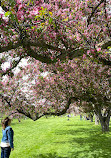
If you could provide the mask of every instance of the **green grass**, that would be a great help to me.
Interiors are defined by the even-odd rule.
[[[64,117],[49,117],[47,120],[46,118],[42,118],[36,121],[35,122],[29,119],[25,120],[21,120],[21,123],[18,122],[18,120],[13,120],[11,125],[14,131],[14,141],[15,149],[11,154],[10,158],[110,158],[111,156],[111,131],[107,134],[102,134],[101,129],[101,127],[99,126],[94,125],[94,122],[86,121],[84,120],[80,121],[79,117],[71,117],[68,122],[67,117],[63,116]],[[0,139],[2,136],[1,131],[0,133]]]

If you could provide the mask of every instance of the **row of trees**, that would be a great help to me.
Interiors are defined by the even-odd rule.
[[[55,64],[49,65],[41,63],[35,60],[30,60],[30,64],[25,67],[17,74],[13,78],[9,77],[2,82],[2,103],[3,101],[2,109],[3,111],[3,104],[5,109],[8,109],[12,111],[21,113],[34,120],[36,120],[45,115],[61,115],[65,113],[69,108],[71,103],[75,103],[74,106],[79,106],[82,111],[87,112],[95,112],[99,119],[101,123],[103,131],[109,130],[110,112],[110,104],[111,99],[110,96],[111,90],[109,80],[110,68],[107,66],[103,66],[93,61],[91,62],[88,58],[82,59],[70,60],[66,62],[61,62],[59,61]],[[8,105],[4,103],[8,103]]]
[[[61,115],[65,113],[73,101],[78,106],[82,107],[82,110],[93,111],[97,114],[100,120],[103,132],[105,131],[109,131],[109,122],[111,110],[111,101],[110,94],[111,90],[110,83],[110,70],[111,63],[110,59],[111,33],[111,20],[110,8],[111,2],[108,0],[86,0],[82,1],[74,0],[50,0],[46,1],[40,0],[36,1],[22,0],[12,0],[6,1],[2,0],[0,3],[4,13],[0,14],[0,51],[1,77],[6,76],[5,80],[1,79],[1,91],[0,95],[1,101],[1,110],[4,111],[8,109],[14,113],[16,112],[21,113],[34,120],[36,120],[45,115]],[[21,69],[20,74],[14,74],[14,68],[18,65],[22,58],[27,58],[28,62],[27,67]],[[6,61],[10,61],[10,67],[4,71],[2,67]]]

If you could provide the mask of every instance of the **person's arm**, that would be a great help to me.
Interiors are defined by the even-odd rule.
[[[8,140],[10,144],[11,149],[13,150],[14,149],[13,138],[14,133],[11,127],[8,131]]]

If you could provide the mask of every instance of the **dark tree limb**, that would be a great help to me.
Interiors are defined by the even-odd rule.
[[[104,65],[106,65],[111,66],[111,60],[110,59],[108,60],[101,57],[99,57],[98,61],[100,62]]]
[[[7,75],[5,74],[11,75],[13,73],[11,71],[18,65],[23,57],[21,55],[20,58],[17,62],[16,60],[16,64],[15,62],[11,68],[10,68],[5,72],[1,72],[1,76]]]
[[[27,55],[31,57],[44,63],[50,64],[53,63],[53,62],[50,57],[46,56],[39,55],[29,46],[27,46],[26,49]]]
[[[29,110],[25,110],[21,105],[19,108],[16,108],[14,113],[15,114],[15,113],[19,113],[22,114],[35,121],[42,117],[46,115],[52,115],[59,116],[65,114],[69,108],[69,107],[72,102],[72,101],[76,101],[79,99],[75,97],[70,97],[68,100],[66,105],[63,110],[59,110],[58,108],[58,110],[54,112],[49,112],[51,111],[47,112],[42,113],[44,114],[40,114],[37,112],[35,112],[35,106],[31,106],[32,109],[33,107],[33,112],[30,112]],[[10,101],[8,101],[8,98],[3,96],[3,95],[0,94],[0,95],[3,99],[7,103],[9,107],[12,107],[12,105]],[[12,112],[11,114],[8,115],[14,114],[13,113]]]
[[[103,49],[108,49],[106,48],[110,46],[111,48],[111,40],[110,40],[106,42],[101,46],[99,46]]]
[[[46,115],[49,115],[60,116],[66,113],[69,108],[69,107],[73,100],[77,101],[79,99],[75,97],[70,97],[72,98],[69,98],[67,103],[64,109],[60,111],[59,110],[54,112],[50,112],[49,110],[49,112],[45,112],[42,114],[37,113],[37,111],[35,114],[35,110],[33,113],[31,113],[28,111],[27,111],[21,107],[16,109],[17,112],[26,116],[34,121],[35,121],[42,117]]]
[[[73,101],[77,101],[79,99],[75,97],[70,97],[68,100],[66,105],[64,109],[60,111],[59,110],[56,112],[48,112],[50,113],[46,112],[42,115],[51,115],[60,116],[66,113],[70,106],[70,105]]]
[[[106,4],[106,0],[104,2],[104,7],[105,15],[106,21],[108,18],[107,17]],[[107,23],[106,25],[109,33],[109,35],[111,38],[111,30],[109,25],[107,21]]]
[[[88,47],[80,48],[75,48],[77,49],[73,48],[73,49],[70,48],[66,50],[67,49],[57,47],[50,44],[46,44],[48,43],[44,42],[44,40],[40,41],[41,40],[37,41],[33,41],[33,42],[25,38],[22,40],[24,41],[18,40],[18,42],[14,44],[12,43],[8,45],[5,47],[0,47],[0,51],[1,53],[4,52],[8,52],[10,50],[18,48],[21,46],[26,50],[27,56],[29,56],[35,58],[35,59],[40,61],[44,63],[50,64],[56,62],[58,58],[59,59],[62,61],[66,60],[67,55],[69,58],[70,59],[76,58],[81,56],[86,53],[89,48]],[[52,60],[50,57],[50,56],[43,55],[33,50],[32,47],[39,47],[41,50],[41,52],[46,51],[54,51],[58,53],[59,54],[55,56],[55,60]],[[102,49],[106,49],[109,46],[111,46],[111,41],[108,41],[106,42],[100,46]],[[102,64],[109,65],[110,65],[110,61],[102,58],[100,58],[100,61],[104,63]]]
[[[7,52],[13,49],[20,48],[18,47],[22,46],[21,42],[19,40],[17,43],[13,44],[13,42],[8,44],[7,46],[3,47],[0,46],[0,53]]]
[[[106,0],[101,0],[99,4],[98,2],[98,5],[93,8],[92,11],[91,15],[88,17],[87,22],[88,26],[90,23],[91,19],[99,6]]]
[[[0,96],[2,100],[2,101],[6,101],[6,102],[10,108],[12,106],[9,100],[8,101],[8,97],[6,97],[1,94],[0,95]]]

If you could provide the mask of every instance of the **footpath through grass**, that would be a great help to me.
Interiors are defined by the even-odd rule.
[[[44,118],[39,119],[35,122],[29,119],[25,120],[21,120],[19,124],[18,120],[14,120],[13,119],[11,127],[12,125],[14,132],[14,138],[15,150],[11,153],[11,157],[9,158],[111,158],[111,132],[108,134],[102,134],[100,126],[96,126],[95,127],[94,122],[86,121],[84,120],[80,121],[79,117],[70,117],[68,122],[67,117],[63,116],[64,117],[49,117],[48,119]],[[0,139],[2,136],[1,131],[0,133]],[[1,125],[0,128],[2,130]]]

